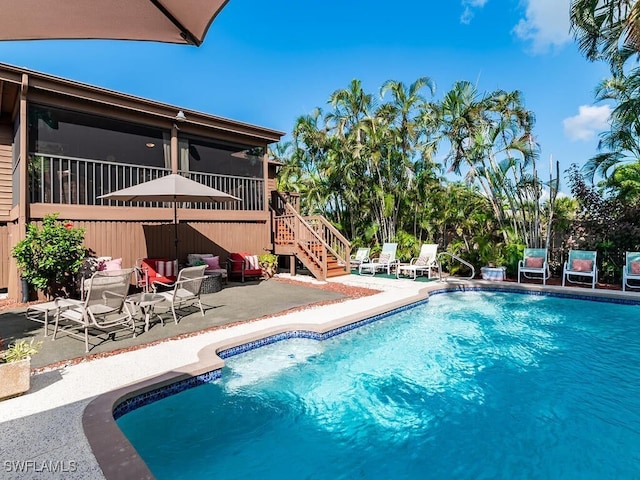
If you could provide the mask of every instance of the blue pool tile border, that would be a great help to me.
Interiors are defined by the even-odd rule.
[[[640,300],[606,297],[591,295],[541,291],[537,290],[527,290],[505,286],[474,286],[456,285],[430,291],[428,298],[403,306],[321,333],[305,330],[292,330],[272,335],[216,352],[221,359],[225,359],[285,340],[302,338],[322,341],[365,326],[401,312],[413,309],[428,303],[429,297],[440,294],[460,292],[476,292],[511,293],[527,295],[542,296],[629,305],[640,305]],[[128,399],[115,406],[113,410],[113,416],[115,420],[136,409],[175,394],[194,387],[215,381],[221,378],[221,369],[217,369],[187,379],[181,380],[170,385],[161,387]]]
[[[160,387],[128,399],[127,399],[115,406],[112,413],[115,420],[136,409],[185,390],[217,380],[221,377],[221,369],[217,369],[199,375],[178,381],[167,386]]]

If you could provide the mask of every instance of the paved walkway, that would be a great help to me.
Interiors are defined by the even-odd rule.
[[[376,295],[299,310],[250,322],[236,324],[180,339],[163,341],[147,347],[91,360],[34,375],[30,391],[22,396],[0,402],[0,478],[39,478],[92,479],[104,478],[91,451],[82,429],[82,413],[87,404],[99,394],[197,361],[197,354],[204,347],[219,341],[285,324],[320,324],[414,297],[426,284],[407,280],[395,280],[351,275],[337,278],[333,282],[381,290]],[[290,302],[294,285],[284,284],[287,290],[278,301]],[[270,309],[265,301],[263,315]],[[304,288],[309,292],[323,290]],[[76,343],[83,344],[81,340],[73,339]]]

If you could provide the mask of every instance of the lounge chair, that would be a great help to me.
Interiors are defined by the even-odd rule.
[[[171,290],[157,293],[165,298],[168,303],[169,301],[175,324],[178,324],[176,309],[180,309],[184,306],[193,304],[197,302],[203,317],[204,313],[200,298],[202,282],[206,278],[204,274],[207,265],[200,265],[202,266],[187,267],[180,270],[176,282],[172,285],[163,284],[162,282],[156,282],[157,285],[163,285],[168,287],[172,287]]]
[[[550,271],[547,258],[547,248],[525,248],[523,259],[518,262],[518,283],[521,283],[521,276],[527,279],[541,279],[543,285],[546,285],[546,281],[550,276]]]
[[[358,273],[361,275],[375,275],[378,270],[385,271],[390,275],[392,267],[398,264],[396,258],[397,243],[384,243],[381,252],[377,258],[373,258],[368,262],[361,263],[358,268]]]
[[[431,273],[432,269],[436,269],[438,267],[436,255],[437,255],[438,244],[423,244],[420,251],[419,256],[411,259],[409,264],[399,264],[396,269],[396,276],[398,279],[402,275],[406,275],[412,277],[415,281],[418,275],[427,272],[428,278],[432,278]]]
[[[55,324],[53,338],[55,340],[58,330],[66,331],[68,335],[85,339],[85,351],[89,352],[89,344],[88,339],[89,329],[96,329],[109,332],[111,334],[129,328],[135,338],[135,325],[134,320],[125,302],[129,290],[133,269],[118,270],[98,271],[88,280],[87,292],[84,300],[56,299],[55,303],[60,303],[61,308],[56,309]],[[83,335],[77,332],[82,329]],[[114,331],[113,327],[121,327]]]
[[[595,290],[598,274],[596,262],[597,251],[569,250],[568,260],[564,264],[562,282],[562,286],[565,286],[565,281],[571,283],[589,285]],[[586,281],[577,280],[576,277],[586,277],[592,280]]]
[[[640,252],[625,252],[625,264],[623,267],[623,272],[622,290],[626,292],[626,288],[640,288],[640,284],[632,284],[628,281],[636,282],[640,282]]]
[[[369,262],[370,248],[358,248],[358,249],[355,255],[351,255],[350,260],[350,266],[352,270],[357,269],[361,263]]]

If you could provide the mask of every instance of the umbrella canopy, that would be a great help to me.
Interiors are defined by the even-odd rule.
[[[0,40],[73,39],[100,39],[145,40],[171,43],[200,45],[217,14],[224,8],[228,0],[67,0],[63,2],[35,0],[0,0]]]
[[[176,174],[171,174],[166,176],[113,192],[97,197],[112,200],[136,202],[173,202],[174,212],[174,228],[176,259],[178,255],[177,202],[203,202],[207,203],[237,201],[241,199]]]
[[[218,202],[237,201],[241,199],[189,179],[177,174],[170,174],[165,176],[100,196],[99,198],[122,201],[163,202]]]

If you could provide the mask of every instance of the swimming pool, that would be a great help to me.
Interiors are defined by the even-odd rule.
[[[118,418],[118,424],[157,478],[307,478],[312,479],[367,478],[634,478],[640,462],[640,307],[511,293],[467,292],[434,296],[426,302],[328,340],[293,339],[272,344],[228,359],[220,380],[184,391],[130,412]]]

